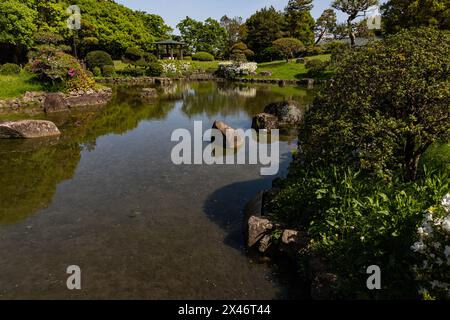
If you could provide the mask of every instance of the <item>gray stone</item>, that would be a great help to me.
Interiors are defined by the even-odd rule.
[[[67,102],[63,93],[47,93],[43,104],[44,112],[49,113],[63,111],[67,110],[69,106]]]
[[[273,225],[270,220],[266,219],[267,218],[262,218],[255,216],[251,216],[248,221],[248,238],[247,243],[248,247],[252,247],[253,246],[261,240],[267,233],[269,231],[273,228]]]
[[[303,117],[303,112],[298,103],[295,101],[289,100],[291,101],[285,101],[273,103],[270,104],[265,107],[264,112],[265,113],[271,114],[277,117],[280,124],[290,124],[292,125],[300,123]]]
[[[276,116],[266,113],[260,113],[253,117],[252,124],[252,128],[256,130],[265,129],[269,131],[273,129],[277,129],[278,127],[278,119]]]
[[[53,122],[49,121],[39,120],[21,120],[19,121],[9,121],[0,123],[0,138],[36,138],[52,136],[60,135],[60,131]]]
[[[268,234],[267,234],[262,237],[262,238],[259,242],[259,244],[258,249],[260,253],[266,253],[270,248],[272,244],[272,236]]]

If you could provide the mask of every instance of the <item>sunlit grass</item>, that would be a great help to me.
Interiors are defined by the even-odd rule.
[[[40,91],[44,90],[42,84],[38,82],[33,80],[33,75],[24,71],[23,70],[20,74],[16,75],[0,75],[0,99],[13,98],[17,97],[22,95],[28,91]]]

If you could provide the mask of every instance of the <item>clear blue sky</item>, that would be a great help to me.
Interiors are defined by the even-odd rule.
[[[287,4],[289,0],[115,0],[119,3],[136,10],[141,10],[162,16],[166,23],[175,29],[178,22],[188,16],[197,20],[203,21],[209,17],[219,20],[224,15],[231,17],[240,16],[246,19],[259,9],[268,6],[273,6],[277,9],[282,10]],[[323,11],[331,6],[332,0],[313,0],[313,5],[312,14],[314,18],[318,18]],[[343,21],[346,16],[338,11],[337,13],[339,21]]]

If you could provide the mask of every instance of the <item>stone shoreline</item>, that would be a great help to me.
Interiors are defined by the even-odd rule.
[[[306,268],[304,273],[298,280],[307,284],[309,288],[310,297],[314,300],[327,300],[336,298],[334,292],[334,286],[337,280],[337,276],[327,270],[326,263],[319,257],[310,253],[310,240],[307,233],[298,230],[294,230],[274,222],[267,208],[267,204],[273,196],[278,190],[275,186],[271,189],[258,193],[252,200],[248,202],[245,208],[244,225],[244,232],[248,250],[256,250],[261,256],[275,259],[288,259],[297,269],[300,260],[306,262]]]
[[[112,84],[137,85],[157,84],[164,85],[168,85],[176,81],[217,81],[221,82],[226,81],[249,83],[263,83],[268,84],[291,85],[302,85],[311,87],[315,84],[324,82],[321,80],[316,80],[311,78],[307,78],[296,80],[277,79],[267,78],[239,78],[227,79],[215,77],[210,74],[199,74],[186,77],[176,77],[172,78],[158,77],[123,77],[101,78],[96,79],[97,83]]]
[[[28,114],[32,115],[44,112],[47,113],[65,111],[73,108],[89,106],[97,106],[104,105],[110,101],[112,97],[112,88],[102,88],[104,89],[94,90],[80,91],[68,93],[63,93],[59,92],[55,93],[43,92],[27,92],[22,96],[17,98],[2,100],[0,100],[0,114]]]

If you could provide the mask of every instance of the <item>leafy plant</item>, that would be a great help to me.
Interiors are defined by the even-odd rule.
[[[201,61],[214,61],[214,56],[211,54],[207,52],[198,52],[192,55],[192,60]]]

